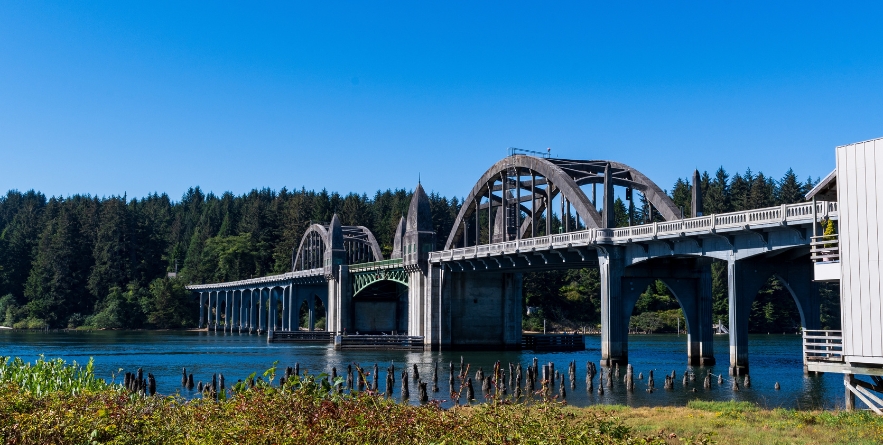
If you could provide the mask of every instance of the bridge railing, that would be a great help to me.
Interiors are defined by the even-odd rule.
[[[630,242],[634,240],[646,240],[676,237],[693,233],[732,229],[742,229],[750,225],[778,225],[798,221],[804,223],[812,219],[814,214],[817,220],[839,216],[837,202],[817,201],[815,210],[812,203],[787,204],[774,207],[702,216],[673,221],[657,222],[634,226],[610,229],[592,229],[505,242],[460,248],[430,253],[431,261],[443,261],[465,257],[486,256],[491,254],[510,253],[527,250],[579,244]]]
[[[354,272],[357,271],[369,269],[371,270],[380,269],[385,269],[399,267],[403,264],[403,259],[399,258],[373,262],[353,264],[349,266],[349,270]]]
[[[241,280],[230,282],[193,285],[185,286],[190,290],[204,290],[241,287],[258,286],[278,283],[297,278],[319,276],[324,275],[324,268],[311,269],[270,276]]]

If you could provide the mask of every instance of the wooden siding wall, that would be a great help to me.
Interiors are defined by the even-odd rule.
[[[840,212],[839,229],[841,256],[841,312],[844,341],[844,354],[850,362],[883,364],[883,298],[881,294],[880,269],[881,243],[883,239],[883,138],[837,147],[836,154],[838,181],[838,197]]]

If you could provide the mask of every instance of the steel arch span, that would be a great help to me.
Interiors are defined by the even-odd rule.
[[[566,231],[575,230],[582,225],[589,228],[609,228],[615,226],[612,209],[614,200],[613,187],[618,186],[640,192],[664,220],[680,219],[679,210],[665,192],[642,173],[628,165],[612,161],[555,159],[513,154],[497,162],[482,175],[464,201],[445,246],[446,250],[454,247],[479,244],[482,213],[487,212],[488,242],[499,242],[537,236],[537,221],[545,215],[546,221],[552,221],[556,198],[560,208],[558,215]],[[602,214],[597,209],[596,200],[587,196],[581,187],[588,184],[602,186]],[[571,206],[576,213],[571,217]]]

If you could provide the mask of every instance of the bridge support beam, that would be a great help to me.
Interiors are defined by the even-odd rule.
[[[624,256],[622,248],[614,246],[605,246],[598,249],[598,253],[601,287],[601,362],[602,366],[624,365],[628,363],[628,320],[630,313],[624,313],[625,304],[622,293],[622,280],[624,273]]]

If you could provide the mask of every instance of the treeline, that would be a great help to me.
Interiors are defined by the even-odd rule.
[[[311,222],[327,223],[336,212],[344,225],[363,225],[372,230],[388,257],[399,218],[407,213],[412,192],[403,190],[377,192],[373,198],[358,194],[341,195],[324,191],[255,190],[242,196],[205,194],[198,187],[190,189],[177,203],[164,194],[135,199],[117,196],[102,198],[81,195],[47,198],[39,192],[9,191],[0,203],[0,324],[22,328],[52,328],[88,326],[103,328],[176,328],[196,326],[197,304],[185,291],[184,284],[235,280],[290,271],[292,253]],[[459,201],[433,194],[429,195],[437,232],[447,234],[459,209]],[[178,279],[167,279],[168,273],[177,271]]]
[[[203,193],[198,187],[189,190],[175,203],[165,193],[132,200],[123,195],[101,198],[85,195],[47,198],[39,192],[9,191],[0,201],[0,324],[15,327],[178,328],[195,326],[198,307],[183,287],[189,283],[229,281],[290,271],[293,252],[310,223],[327,223],[336,212],[344,225],[364,225],[374,233],[386,257],[391,253],[397,222],[407,213],[412,191],[400,190],[379,191],[372,196],[354,194],[342,195],[325,191],[254,190],[244,195]],[[600,319],[600,286],[597,270],[588,269],[525,275],[525,304],[540,307],[545,318],[564,323],[597,324]],[[800,202],[814,181],[800,182],[790,169],[779,181],[750,171],[731,177],[721,167],[713,177],[703,173],[701,184],[706,214]],[[753,330],[800,324],[796,309],[789,295],[773,280],[757,298],[751,319]],[[676,320],[679,306],[664,286],[653,286],[641,297],[636,314],[659,314],[640,318],[653,329],[660,320]],[[442,249],[460,206],[459,199],[430,194],[430,199],[438,247]],[[659,218],[647,212],[639,197],[635,204],[616,199],[615,210],[618,226]],[[722,267],[715,265],[715,316],[726,321],[726,275]],[[678,179],[671,191],[672,200],[690,214],[691,181]],[[561,226],[556,217],[551,223],[554,232]],[[538,317],[527,317],[528,328]],[[169,272],[177,272],[177,279],[167,278]],[[537,224],[544,233],[545,220]]]

